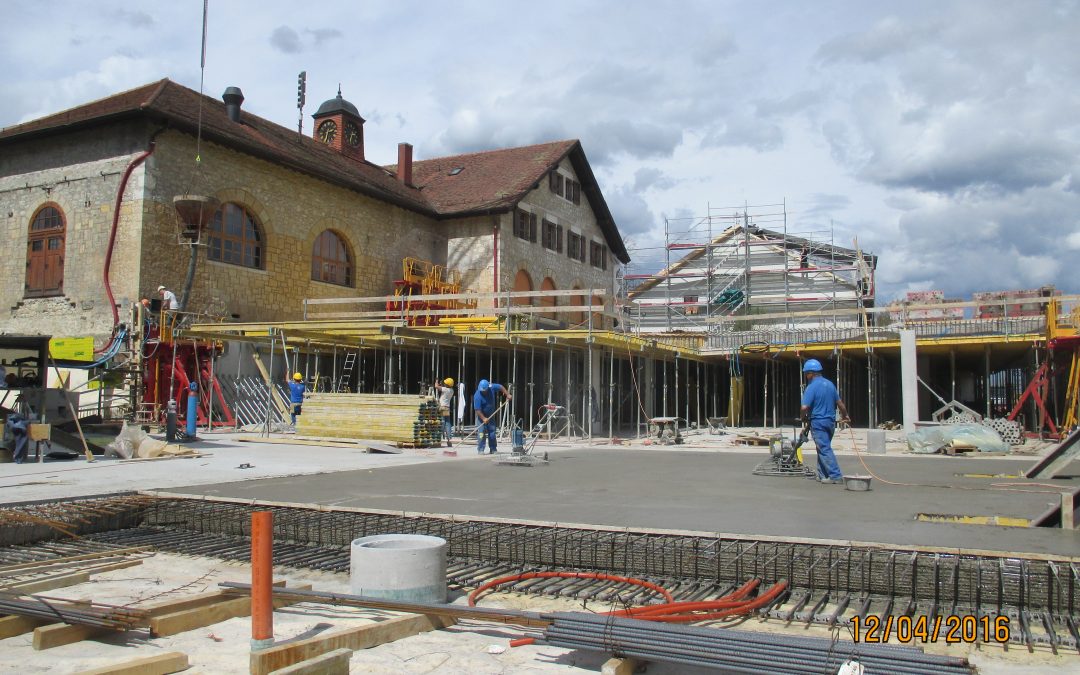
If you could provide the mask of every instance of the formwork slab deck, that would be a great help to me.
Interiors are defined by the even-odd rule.
[[[647,529],[662,529],[849,542],[867,542],[904,547],[920,546],[967,550],[1080,556],[1080,531],[943,523],[915,522],[916,513],[1008,516],[1032,519],[1060,500],[1057,492],[1024,491],[1045,489],[1022,479],[964,478],[956,474],[998,474],[1021,466],[1016,462],[965,457],[866,457],[873,472],[890,481],[921,484],[917,486],[887,485],[875,479],[869,492],[852,492],[839,485],[823,485],[809,479],[753,476],[751,471],[764,455],[632,450],[572,449],[552,452],[550,465],[519,469],[497,465],[485,458],[462,462],[415,465],[176,488],[169,493],[411,512],[446,514]],[[840,457],[846,473],[865,473],[853,457]],[[807,453],[808,465],[815,465],[814,453]],[[990,486],[1008,482],[1010,490]],[[933,487],[929,484],[951,484],[952,488]]]

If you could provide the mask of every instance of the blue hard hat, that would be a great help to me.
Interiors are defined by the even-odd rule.
[[[490,384],[488,380],[482,379],[479,383],[479,391],[486,391],[490,388]]]
[[[804,364],[803,369],[802,369],[804,373],[809,372],[822,372],[822,365],[818,360],[814,359],[808,359]]]

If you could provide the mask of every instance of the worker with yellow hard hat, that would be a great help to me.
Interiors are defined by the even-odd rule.
[[[434,386],[438,401],[439,413],[442,418],[442,429],[447,441],[447,448],[452,446],[451,439],[453,428],[451,405],[454,394],[454,380],[448,377],[441,382],[435,382]]]
[[[295,372],[292,377],[292,381],[288,382],[290,393],[290,401],[291,405],[290,412],[292,425],[295,427],[296,423],[296,417],[301,414],[304,395],[306,391],[306,387],[301,373]]]

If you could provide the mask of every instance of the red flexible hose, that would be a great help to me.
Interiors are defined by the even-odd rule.
[[[760,579],[752,579],[731,593],[715,600],[674,602],[671,593],[658,585],[639,579],[599,573],[577,572],[528,572],[497,578],[482,585],[468,595],[468,606],[475,606],[478,597],[492,588],[508,583],[537,578],[579,578],[612,581],[641,586],[658,593],[667,599],[665,603],[611,611],[604,615],[668,623],[686,623],[715,620],[748,613],[773,601],[787,589],[788,581],[779,581],[753,600],[743,599],[760,585]],[[520,638],[509,641],[510,646],[515,647],[534,644],[535,638]]]
[[[575,578],[611,581],[644,587],[661,595],[669,602],[673,602],[673,596],[666,589],[647,581],[629,577],[624,577],[602,573],[574,572],[528,572],[520,574],[497,578],[482,585],[470,593],[468,597],[468,606],[475,606],[477,598],[485,592],[493,588],[507,583],[537,578]]]
[[[104,285],[113,317],[113,330],[114,336],[119,322],[119,315],[109,280],[112,256],[114,248],[122,201],[126,186],[132,172],[148,158],[154,152],[156,143],[152,138],[148,149],[133,159],[128,165],[123,174],[117,191],[112,222],[105,259],[103,274]],[[94,350],[98,353],[106,349],[110,341],[100,350]]]

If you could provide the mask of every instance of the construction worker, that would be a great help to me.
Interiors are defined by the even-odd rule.
[[[451,378],[445,378],[441,383],[437,381],[434,385],[437,397],[439,413],[442,418],[442,429],[447,441],[447,447],[452,447],[451,439],[453,427],[451,409],[452,401],[454,394],[454,387],[455,381]]]
[[[174,311],[179,308],[179,303],[174,293],[170,291],[164,286],[160,285],[157,290],[158,293],[162,295],[162,308],[166,310]]]
[[[292,381],[288,383],[290,394],[290,400],[291,406],[290,410],[291,418],[291,423],[295,428],[297,415],[302,414],[302,405],[306,388],[302,374],[298,372],[293,374]]]
[[[481,379],[473,399],[473,406],[479,425],[477,429],[478,441],[477,451],[479,455],[484,453],[485,443],[489,443],[489,454],[497,453],[497,423],[496,414],[499,407],[496,403],[498,393],[501,392],[507,403],[513,398],[506,388],[499,384],[491,383],[485,379]]]
[[[808,425],[817,449],[818,479],[823,484],[842,484],[843,478],[831,445],[836,423],[836,411],[840,410],[842,422],[850,422],[848,412],[834,384],[823,376],[821,363],[815,359],[809,359],[804,363],[803,370],[807,384],[802,397],[801,414],[804,423]]]

